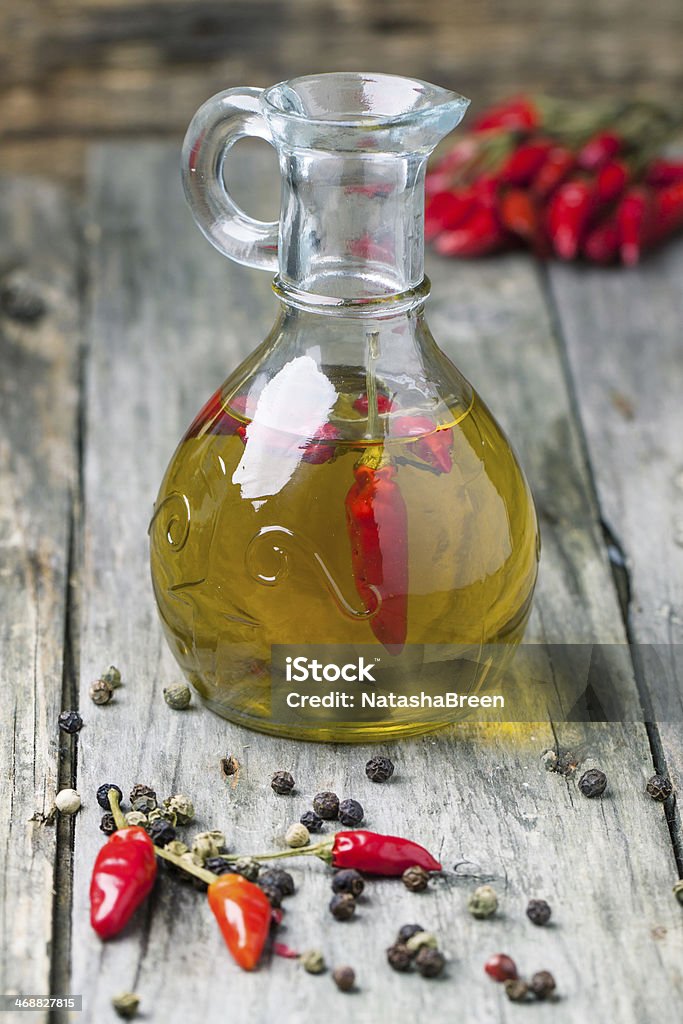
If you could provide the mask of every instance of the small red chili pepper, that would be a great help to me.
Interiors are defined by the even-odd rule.
[[[491,956],[484,966],[485,972],[494,980],[498,982],[503,982],[507,980],[516,979],[518,975],[516,964],[508,955],[499,953]]]
[[[410,447],[415,451],[416,455],[440,473],[448,473],[451,469],[453,463],[451,449],[453,441],[453,433],[451,428],[438,430],[437,425],[431,418],[422,416],[395,417],[392,424],[392,434],[397,437],[416,436],[415,440],[410,442]]]
[[[660,190],[655,194],[654,203],[652,231],[653,241],[658,241],[669,235],[683,226],[683,181],[672,184]]]
[[[148,834],[141,827],[128,827],[117,830],[99,851],[93,869],[90,887],[90,918],[92,927],[102,939],[108,939],[120,932],[152,889],[157,873],[157,865],[154,846]]]
[[[302,460],[314,465],[325,463],[335,456],[336,449],[335,443],[339,438],[339,431],[333,424],[327,423],[320,427],[305,445]]]
[[[400,837],[384,835],[364,830],[354,830],[336,833],[331,849],[331,861],[333,866],[341,868],[353,868],[364,873],[386,876],[400,876],[409,867],[418,866],[427,871],[441,871],[441,865],[424,847],[410,840]]]
[[[367,607],[376,609],[369,621],[373,632],[390,653],[399,653],[405,643],[407,628],[408,561],[407,544],[407,512],[403,497],[395,479],[396,467],[390,464],[382,464],[382,454],[366,457],[354,469],[355,480],[345,498],[347,528],[351,543],[353,572],[357,590]]]
[[[626,192],[620,202],[616,212],[616,218],[619,235],[619,252],[622,262],[627,266],[633,266],[638,263],[643,246],[647,243],[652,221],[652,197],[650,192],[643,188],[633,187]]]
[[[437,193],[449,190],[464,171],[467,165],[471,165],[480,154],[481,150],[481,143],[470,134],[461,138],[427,173],[425,177],[425,195],[430,197]]]
[[[551,142],[547,140],[533,140],[519,146],[513,150],[503,164],[498,175],[500,181],[505,184],[522,187],[529,185],[553,147]]]
[[[226,435],[236,434],[245,442],[246,424],[234,416],[225,405],[222,388],[219,388],[211,397],[197,415],[183,437],[183,441],[196,437],[201,433],[207,434]],[[232,399],[232,407],[238,414],[246,412],[247,396],[239,395]]]
[[[425,207],[424,227],[426,240],[430,241],[443,230],[453,230],[469,216],[476,201],[472,189],[467,188],[449,192],[445,191],[437,193],[428,200]]]
[[[619,249],[619,231],[615,217],[612,215],[591,229],[585,239],[582,249],[584,256],[591,261],[600,264],[609,264],[616,260]]]
[[[571,150],[561,146],[554,146],[548,151],[531,184],[531,191],[538,199],[545,200],[560,185],[576,166],[576,156]]]
[[[572,180],[560,186],[553,195],[547,213],[547,230],[555,253],[562,259],[570,260],[576,257],[583,239],[594,205],[594,190],[590,183],[580,180]]]
[[[595,194],[597,202],[601,204],[609,204],[618,198],[624,190],[630,179],[630,173],[627,167],[622,161],[613,160],[604,164],[598,171],[595,187]]]
[[[450,231],[445,231],[434,241],[434,248],[440,255],[465,257],[485,255],[500,250],[505,245],[507,238],[493,207],[480,202],[473,211],[470,216],[460,227]]]
[[[393,403],[390,397],[382,393],[377,393],[377,410],[379,414],[384,414],[391,411]],[[366,392],[353,402],[353,408],[363,415],[367,416],[369,408],[369,400]]]
[[[676,183],[683,180],[683,160],[655,159],[648,167],[645,176],[645,182],[650,185],[660,187]]]
[[[512,234],[526,242],[533,248],[538,249],[542,236],[539,212],[533,197],[528,190],[520,188],[511,188],[504,191],[499,198],[499,217],[504,227]]]
[[[239,966],[250,972],[256,967],[268,937],[271,925],[271,904],[262,889],[239,874],[226,874],[219,877],[208,886],[208,902],[222,933],[228,949]]]
[[[357,238],[349,240],[347,248],[349,254],[361,259],[374,260],[381,262],[391,262],[394,258],[394,247],[393,242],[388,235],[384,240],[373,237],[370,233],[366,232]]]
[[[609,131],[603,131],[590,138],[579,151],[577,158],[578,165],[585,170],[594,171],[612,159],[622,150],[623,140],[617,133]]]
[[[539,126],[540,120],[540,114],[536,106],[530,98],[523,95],[511,98],[511,99],[488,109],[475,121],[474,131],[487,131],[496,129],[515,130],[532,130]]]

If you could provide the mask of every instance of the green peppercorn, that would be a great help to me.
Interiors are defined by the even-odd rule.
[[[413,934],[406,942],[406,946],[412,954],[416,954],[424,947],[436,949],[438,946],[437,938],[431,933],[424,931]]]
[[[325,820],[334,820],[338,818],[340,805],[338,797],[335,793],[328,791],[324,791],[317,794],[313,800],[313,809],[318,816]]]
[[[219,831],[214,831],[210,832],[203,832],[196,835],[192,842],[192,850],[203,862],[206,858],[219,856],[225,850],[225,837],[223,833]]]
[[[99,827],[102,832],[106,835],[112,835],[117,829],[116,823],[113,814],[110,812],[105,812],[102,817]]]
[[[673,791],[673,787],[671,781],[666,777],[661,775],[655,774],[647,782],[646,790],[649,796],[654,800],[658,802],[663,802],[670,797]]]
[[[149,835],[154,845],[164,847],[169,843],[176,839],[176,830],[170,823],[162,819],[153,822],[149,827]]]
[[[190,824],[195,815],[194,807],[191,801],[183,794],[177,794],[164,800],[164,807],[169,810],[175,813],[178,825],[183,826]]]
[[[393,762],[387,757],[379,756],[374,756],[366,763],[365,770],[366,776],[372,781],[378,783],[383,783],[390,779],[393,775],[395,770]]]
[[[491,916],[496,912],[498,905],[498,900],[496,892],[490,885],[483,885],[476,888],[470,895],[468,902],[468,909],[471,915],[478,919],[485,919]]]
[[[445,965],[445,959],[442,953],[437,949],[424,946],[419,951],[414,962],[416,968],[423,977],[430,978],[436,977],[442,973]]]
[[[356,908],[356,899],[349,893],[337,893],[332,898],[329,904],[330,911],[335,918],[340,921],[347,921],[354,915]]]
[[[292,896],[295,891],[294,881],[290,873],[281,868],[271,867],[262,872],[259,878],[259,884],[271,885],[279,889],[283,897]]]
[[[389,965],[397,972],[405,972],[409,970],[411,966],[413,958],[413,954],[408,949],[406,945],[402,943],[395,943],[387,949],[386,954]]]
[[[138,995],[134,993],[125,992],[117,995],[112,998],[111,1003],[118,1016],[124,1019],[133,1019],[137,1014],[140,1002]]]
[[[551,997],[556,987],[556,983],[552,974],[547,971],[540,971],[533,975],[530,982],[530,988],[536,998],[540,1000],[545,1000]]]
[[[607,784],[607,779],[605,773],[598,769],[590,769],[581,776],[578,784],[579,788],[583,795],[589,798],[593,798],[601,796],[604,792]]]
[[[513,1002],[525,1002],[529,994],[529,987],[522,979],[507,979],[504,984],[505,992],[508,999]]]
[[[673,892],[675,896],[679,903],[683,904],[683,880],[679,880],[673,887]]]
[[[131,827],[141,827],[147,829],[149,824],[148,818],[143,812],[137,811],[129,811],[124,815],[127,825]]]
[[[429,873],[421,867],[416,865],[408,868],[403,872],[402,877],[403,884],[409,891],[416,892],[422,892],[426,890],[429,882]]]
[[[310,833],[318,833],[322,831],[323,825],[323,819],[313,811],[310,810],[303,813],[300,819],[300,823],[306,827]]]
[[[121,802],[123,797],[122,791],[117,785],[110,783],[102,784],[97,790],[96,797],[98,805],[105,810],[110,810],[109,796],[108,795],[110,790],[114,790],[118,796],[119,802]]]
[[[110,685],[113,690],[121,686],[121,672],[114,666],[112,665],[102,674],[101,678]]]
[[[293,824],[288,828],[284,838],[287,846],[291,848],[301,848],[310,844],[310,834],[305,825],[298,822]]]
[[[526,909],[526,914],[530,921],[536,925],[541,926],[546,925],[551,917],[551,908],[545,900],[541,899],[530,899]]]
[[[69,734],[73,734],[79,731],[83,725],[83,721],[80,715],[77,711],[70,710],[61,712],[58,717],[58,725],[61,731]]]
[[[420,924],[406,924],[401,927],[398,933],[397,942],[399,944],[404,944],[415,935],[426,930]]]
[[[156,807],[147,813],[148,821],[150,824],[154,821],[159,820],[165,820],[175,827],[177,823],[177,819],[175,813],[165,808]]]
[[[322,953],[318,950],[313,949],[305,952],[300,956],[300,961],[303,967],[308,973],[315,974],[319,974],[324,972],[326,968],[325,960]]]
[[[334,969],[333,974],[333,979],[338,989],[343,992],[349,992],[354,988],[355,982],[355,972],[352,967],[345,965]]]
[[[131,801],[132,810],[138,811],[142,813],[147,814],[157,809],[156,798],[150,796],[145,794],[141,794]]]
[[[165,848],[170,853],[178,857],[180,857],[189,852],[189,847],[183,842],[176,839],[168,843]]]
[[[113,696],[113,690],[109,683],[102,679],[93,682],[89,689],[89,695],[94,704],[103,705],[109,703]]]
[[[163,689],[163,697],[168,706],[175,710],[183,710],[190,706],[191,700],[191,692],[189,687],[185,684],[178,684]]]
[[[277,771],[272,775],[271,782],[271,787],[278,795],[286,795],[292,792],[295,784],[293,776],[288,771]]]
[[[241,875],[250,881],[254,882],[258,879],[261,868],[260,863],[255,859],[251,857],[242,857],[233,862],[231,870]],[[292,892],[294,891],[292,881]],[[282,873],[287,875],[287,872]]]
[[[339,819],[342,825],[346,827],[356,827],[363,823],[364,811],[362,806],[358,801],[351,799],[345,799],[339,805]]]
[[[334,893],[348,893],[357,898],[364,890],[364,880],[361,874],[355,869],[339,869],[332,878],[332,889]]]
[[[158,802],[156,792],[151,788],[142,784],[136,784],[129,793],[129,800],[132,806],[139,797],[149,797],[153,802],[152,806],[156,807]]]

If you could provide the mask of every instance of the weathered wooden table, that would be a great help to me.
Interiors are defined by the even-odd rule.
[[[681,780],[683,745],[676,708],[658,727],[635,724],[558,724],[463,727],[386,747],[397,765],[396,780],[383,788],[366,781],[362,768],[371,750],[279,741],[244,731],[195,706],[184,714],[166,708],[160,690],[179,675],[162,639],[149,584],[146,529],[156,489],[177,437],[218,381],[264,336],[276,311],[267,276],[226,264],[196,232],[181,196],[175,150],[163,145],[100,148],[92,157],[84,217],[53,187],[28,181],[3,183],[0,192],[0,266],[7,282],[23,268],[47,308],[32,324],[1,314],[0,571],[2,575],[0,809],[2,816],[1,991],[26,993],[83,993],[84,1012],[72,1018],[100,1024],[113,1020],[111,994],[133,988],[142,996],[145,1021],[278,1022],[329,1017],[372,1024],[386,1020],[511,1021],[530,1013],[536,1021],[654,1023],[670,1019],[683,998],[683,912],[670,891],[683,866],[679,816],[674,801],[656,805],[643,792],[654,767]],[[472,264],[430,260],[430,323],[441,344],[493,406],[518,447],[535,493],[545,542],[530,639],[569,642],[676,644],[683,636],[683,246],[679,242],[632,272],[537,266],[522,254]],[[105,781],[152,784],[160,793],[185,792],[195,799],[200,826],[223,827],[238,852],[272,847],[320,788],[360,797],[372,829],[412,835],[440,854],[448,871],[421,897],[388,880],[373,883],[352,924],[339,925],[328,915],[328,868],[305,860],[291,867],[302,892],[288,903],[283,940],[296,947],[321,946],[329,962],[356,965],[360,991],[338,994],[328,974],[314,978],[280,957],[250,976],[233,966],[199,894],[166,880],[120,938],[102,946],[87,923],[89,869],[102,840],[95,791]],[[432,982],[391,972],[383,954],[400,924],[416,919],[439,934],[450,961],[445,978]],[[525,973],[548,967],[557,977],[560,1001],[519,1009],[482,972],[483,961],[499,949],[512,953]],[[585,800],[575,782],[545,771],[539,757],[546,747],[568,748],[609,774],[609,790],[601,800]],[[501,893],[501,913],[478,923],[465,910],[467,894],[479,880],[491,880]],[[106,708],[91,704],[87,687],[111,661],[120,666],[125,684]],[[45,823],[57,788],[74,784],[85,802],[77,818]],[[627,689],[657,705],[660,679],[639,659],[628,670]],[[244,173],[246,201],[276,187],[270,160]],[[553,925],[541,933],[523,915],[529,895],[546,897],[554,907]],[[298,781],[296,797],[276,798],[267,783],[275,768],[290,769]],[[58,733],[57,714],[79,705],[86,723],[77,740]],[[241,765],[237,784],[221,779],[218,760],[230,753]]]

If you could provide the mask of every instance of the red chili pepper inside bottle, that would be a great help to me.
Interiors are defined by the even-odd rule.
[[[260,958],[270,931],[272,917],[270,902],[262,889],[239,874],[226,874],[218,877],[208,888],[208,902],[220,928],[228,949],[239,966],[249,971],[255,968]]]
[[[152,889],[157,874],[157,864],[153,843],[143,828],[129,827],[116,831],[98,853],[93,869],[90,888],[90,918],[92,927],[102,939],[108,939],[120,932]]]

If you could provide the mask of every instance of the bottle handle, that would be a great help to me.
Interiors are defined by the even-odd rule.
[[[242,264],[259,269],[277,272],[279,221],[263,222],[250,217],[235,202],[227,190],[223,174],[225,159],[229,150],[236,141],[246,136],[261,138],[274,145],[267,122],[260,111],[259,102],[263,90],[256,88],[233,88],[215,95],[202,105],[192,119],[184,140],[182,154],[182,177],[185,194],[196,222],[205,236],[224,255]]]

